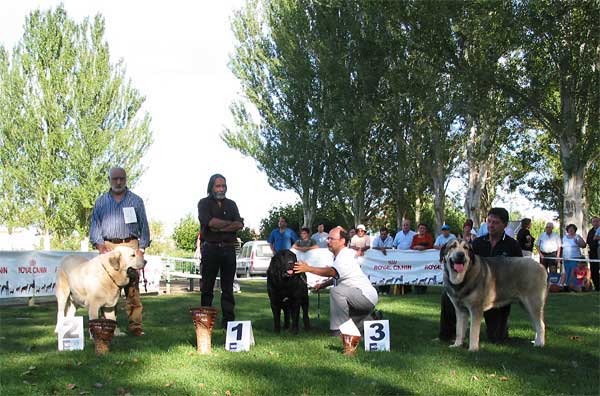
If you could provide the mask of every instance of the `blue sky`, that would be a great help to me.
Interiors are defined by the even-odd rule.
[[[277,191],[270,187],[265,176],[258,171],[253,161],[228,148],[220,139],[219,135],[230,122],[229,105],[240,91],[239,85],[227,67],[229,56],[233,50],[233,36],[230,29],[230,20],[234,10],[241,7],[243,1],[186,1],[176,0],[165,2],[102,0],[64,0],[63,4],[69,16],[77,21],[101,13],[105,19],[107,40],[113,62],[120,58],[124,60],[128,76],[146,98],[145,108],[151,115],[155,142],[143,160],[148,170],[133,190],[145,200],[149,217],[163,222],[170,227],[189,212],[196,217],[198,199],[206,195],[206,187],[210,175],[218,172],[226,176],[228,184],[228,196],[236,201],[247,225],[256,228],[272,206],[297,200],[294,193]],[[0,3],[0,42],[10,50],[22,35],[25,17],[32,10],[54,8],[62,2],[45,0],[9,0]]]

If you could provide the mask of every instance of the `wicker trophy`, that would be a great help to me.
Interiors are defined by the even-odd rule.
[[[201,354],[210,354],[212,350],[211,343],[212,331],[217,315],[218,309],[211,307],[199,307],[197,308],[191,308],[190,311],[194,324],[196,333],[197,345],[197,351]]]
[[[95,343],[95,349],[96,355],[103,355],[109,352],[109,346],[114,334],[115,329],[117,325],[116,321],[109,319],[94,319],[89,321],[89,328]]]
[[[343,342],[344,349],[343,354],[347,356],[354,356],[355,354],[361,338],[361,336],[351,335],[345,334],[341,334],[341,338]]]

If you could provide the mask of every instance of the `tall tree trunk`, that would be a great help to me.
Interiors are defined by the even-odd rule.
[[[303,213],[303,227],[306,227],[312,230],[312,226],[315,216],[317,204],[315,197],[315,193],[308,188],[303,191],[300,197],[301,197]]]
[[[472,119],[469,124],[471,124],[467,148],[468,182],[468,188],[465,195],[464,211],[467,217],[473,220],[474,224],[474,228],[479,228],[482,220],[484,219],[484,215],[481,204],[483,189],[489,177],[490,172],[489,157],[482,154],[487,152],[486,147],[488,143],[487,135],[484,133],[480,133],[478,126]]]
[[[579,230],[584,230],[585,222],[584,216],[586,201],[585,187],[584,183],[585,177],[585,166],[579,158],[574,158],[570,156],[565,157],[563,152],[562,160],[563,164],[563,221],[562,228],[569,224],[575,224]]]
[[[421,215],[422,203],[420,198],[418,196],[415,201],[415,210],[414,208],[415,216],[415,223],[414,228],[416,229],[421,220]]]
[[[435,227],[434,231],[436,232],[440,230],[445,220],[445,191],[446,193],[445,184],[445,178],[443,174],[443,170],[439,164],[432,172],[432,176],[434,195],[434,201]]]

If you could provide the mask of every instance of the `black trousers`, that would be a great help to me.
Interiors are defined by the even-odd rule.
[[[556,258],[557,256],[557,252],[554,252],[550,253],[543,253],[544,258],[543,258],[541,263],[548,271],[549,266],[553,264],[558,266],[558,261],[551,258]],[[548,259],[545,258],[550,258]]]
[[[234,308],[235,304],[233,290],[233,283],[236,270],[236,263],[235,248],[232,246],[220,246],[205,244],[202,247],[202,268],[201,273],[202,277],[201,292],[201,306],[212,306],[214,294],[213,290],[217,275],[220,273],[221,296],[222,325],[225,326],[227,322],[235,320]]]
[[[598,262],[591,261],[590,264],[591,278],[594,284],[595,289],[596,291],[600,291],[600,272],[599,274],[600,267],[600,263]],[[597,249],[590,249],[589,252],[589,258],[590,260],[594,259],[598,259],[598,256]]]
[[[484,312],[484,317],[486,324],[486,331],[489,341],[494,342],[500,342],[505,341],[508,337],[508,319],[510,312],[510,305],[499,308],[494,308]],[[445,292],[442,291],[439,336],[440,340],[450,341],[454,341],[456,337],[456,316],[454,306]]]

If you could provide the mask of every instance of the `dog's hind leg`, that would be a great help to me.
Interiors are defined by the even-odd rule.
[[[544,296],[541,300],[538,298],[533,298],[525,299],[521,300],[522,305],[528,313],[531,321],[536,333],[534,344],[536,346],[541,347],[545,345],[545,324],[543,318]]]
[[[309,301],[308,296],[303,296],[302,301],[301,308],[302,306],[303,320],[304,328],[307,332],[311,328],[309,316]]]
[[[67,303],[69,299],[70,291],[67,282],[66,278],[62,269],[59,269],[57,276],[57,285],[55,294],[57,302],[57,320],[55,329],[55,333],[58,333],[66,314],[67,308]]]
[[[479,341],[481,322],[483,316],[483,312],[475,307],[471,307],[470,312],[470,323],[469,346],[469,351],[474,352],[479,350]]]

